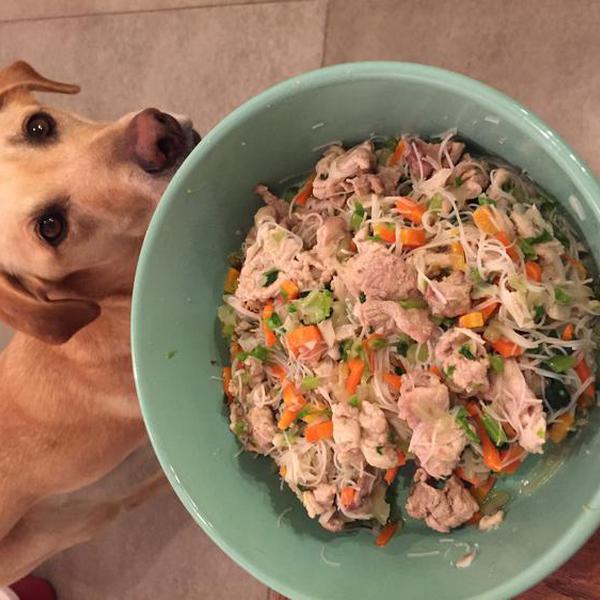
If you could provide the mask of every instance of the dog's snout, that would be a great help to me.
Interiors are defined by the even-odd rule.
[[[159,173],[171,167],[179,161],[187,151],[185,134],[177,120],[170,115],[153,108],[148,108],[139,113],[130,121],[125,134],[128,151],[131,158],[145,171],[149,173]]]

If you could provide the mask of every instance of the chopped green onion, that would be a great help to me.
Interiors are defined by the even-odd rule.
[[[470,277],[472,281],[476,284],[481,285],[485,284],[486,282],[483,278],[477,268],[472,268],[470,271]]]
[[[267,287],[274,283],[278,279],[279,270],[275,269],[272,269],[267,271],[262,275],[261,282],[262,287]]]
[[[406,357],[409,347],[412,343],[411,338],[406,335],[403,335],[400,340],[396,344],[396,350],[397,354],[401,355]]]
[[[298,308],[295,303],[291,303],[287,305],[287,307],[288,313],[292,314],[297,312],[298,310]]]
[[[266,325],[272,330],[274,330],[282,326],[282,321],[278,314],[274,313],[273,315],[266,320]]]
[[[429,212],[439,212],[442,210],[443,204],[443,199],[441,195],[439,194],[435,194],[430,200],[428,207]]]
[[[571,296],[560,286],[556,286],[554,290],[555,299],[559,304],[563,305],[567,305],[571,304],[572,300]]]
[[[547,242],[552,241],[553,237],[546,229],[542,233],[537,236],[533,237],[526,238],[526,242],[527,241],[532,244],[538,244]]]
[[[543,306],[541,305],[536,305],[534,309],[534,322],[537,324],[541,322],[545,315],[545,310]]]
[[[427,304],[424,299],[420,298],[411,298],[413,299],[401,300],[399,303],[402,308],[407,310],[414,309],[422,309],[427,307]]]
[[[359,294],[359,302],[361,303],[365,303],[366,301],[366,297],[365,293],[361,291]]]
[[[359,202],[355,202],[355,206],[354,211],[351,217],[351,227],[353,231],[357,231],[361,226],[364,220],[365,216],[365,211],[363,205]]]
[[[467,437],[471,442],[476,443],[480,443],[480,439],[476,432],[472,429],[471,425],[468,419],[469,416],[465,408],[461,406],[456,414],[455,419],[465,433]]]
[[[480,206],[489,205],[496,206],[496,201],[484,195],[480,195],[478,199],[478,202]]]
[[[304,391],[313,390],[320,386],[321,382],[320,378],[316,376],[305,376],[302,380],[300,387]]]
[[[553,356],[545,362],[554,372],[559,373],[564,373],[571,369],[575,366],[577,362],[577,358],[573,355],[568,355],[558,354]]]
[[[463,184],[463,180],[461,176],[456,176],[454,179],[454,185],[457,189],[459,187]]]
[[[526,260],[533,260],[537,259],[537,254],[535,249],[532,243],[527,239],[523,239],[518,242],[518,245],[522,252]]]
[[[455,323],[455,319],[453,318],[445,317],[441,317],[433,315],[432,315],[428,318],[435,324],[439,326],[452,327]]]
[[[444,369],[442,370],[444,377],[448,379],[451,379],[453,375],[456,370],[456,366],[452,365],[451,365]]]
[[[361,403],[361,402],[357,395],[354,395],[348,400],[348,404],[356,408],[360,407]]]
[[[348,358],[349,353],[352,345],[352,341],[350,340],[343,340],[339,345],[339,349],[341,360],[345,362]]]
[[[483,411],[481,419],[484,426],[490,438],[496,446],[500,446],[507,442],[507,438],[503,428],[500,423],[490,416],[487,412]]]
[[[468,344],[465,344],[460,347],[458,352],[463,356],[469,360],[476,360],[475,356],[469,347]]]
[[[241,437],[248,433],[248,426],[246,422],[242,420],[240,420],[235,423],[234,428],[234,432],[236,436]]]
[[[240,352],[235,356],[235,359],[241,362],[245,361],[248,356],[250,355],[248,352],[244,351]]]
[[[268,349],[261,345],[257,345],[250,353],[251,356],[263,362],[268,359],[270,353]]]
[[[490,365],[494,372],[501,375],[504,371],[505,365],[503,357],[499,355],[495,354],[489,357]]]
[[[381,338],[377,337],[376,338],[370,341],[369,343],[370,347],[374,350],[378,350],[384,348],[388,346],[388,342],[385,338]]]
[[[297,185],[293,185],[288,188],[284,193],[282,197],[284,201],[288,202],[288,203],[292,201],[292,199],[296,196],[300,189],[300,186]]]

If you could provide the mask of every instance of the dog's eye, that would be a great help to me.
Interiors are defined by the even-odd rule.
[[[24,132],[27,138],[31,141],[37,142],[46,140],[54,134],[56,126],[55,120],[48,114],[43,112],[39,112],[32,115],[27,118],[24,124]]]
[[[67,228],[66,220],[64,216],[61,212],[53,212],[42,215],[37,222],[37,230],[40,237],[49,244],[56,247],[66,236]]]

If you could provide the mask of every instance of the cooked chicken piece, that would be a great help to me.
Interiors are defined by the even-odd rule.
[[[472,283],[462,271],[455,271],[440,281],[435,281],[430,283],[425,293],[425,298],[431,309],[433,314],[442,317],[454,317],[468,312],[471,307],[471,300],[470,295],[472,287]]]
[[[412,490],[406,504],[407,513],[412,517],[418,519],[424,519],[428,526],[439,532],[446,533],[468,521],[478,511],[478,504],[462,485],[457,477],[453,476],[449,479],[443,489],[439,490],[427,484],[427,475],[423,469],[417,469]]]
[[[449,406],[449,395],[448,388],[439,379],[436,375],[429,371],[423,370],[416,370],[405,373],[402,378],[402,385],[398,399],[398,416],[407,422],[410,427],[414,429],[422,420],[434,420],[447,413]]]
[[[377,468],[386,469],[396,466],[398,461],[397,455],[397,451],[389,442],[389,425],[382,410],[376,405],[370,402],[364,401],[361,405],[359,420],[361,429],[361,449],[367,463]]]
[[[489,362],[483,339],[473,333],[471,337],[459,329],[453,328],[442,334],[435,347],[435,359],[440,364],[447,384],[450,389],[458,393],[469,395],[486,392],[489,388],[489,382],[487,374],[489,366]]]
[[[415,191],[420,194],[422,194],[427,197],[431,197],[437,192],[444,188],[452,173],[452,169],[448,168],[437,170],[429,179],[418,182],[415,186]]]
[[[288,217],[289,209],[289,205],[282,199],[278,197],[269,190],[267,186],[263,185],[257,185],[254,189],[254,193],[260,196],[266,205],[274,209],[276,213],[277,219],[280,222]]]
[[[456,198],[460,201],[477,198],[489,184],[489,179],[487,175],[469,155],[465,154],[462,161],[456,166],[452,175],[456,185],[452,192]]]
[[[361,430],[359,420],[359,409],[351,406],[344,402],[332,405],[333,438],[336,446],[336,451],[339,461],[344,464],[354,464],[360,457]]]
[[[317,165],[316,169],[317,175],[313,183],[313,195],[320,200],[345,191],[342,185],[345,180],[367,173],[372,169],[375,159],[372,142],[366,141],[342,154],[337,150],[331,150]],[[334,152],[333,160],[331,157]]]
[[[487,395],[494,413],[501,419],[507,421],[517,433],[517,441],[524,450],[531,453],[542,453],[545,440],[546,422],[542,401],[536,397],[528,386],[516,360],[508,358],[505,362],[503,373],[493,375],[491,388]]]
[[[333,533],[337,533],[343,530],[345,522],[339,512],[335,509],[332,509],[320,515],[319,520],[319,524],[325,529]]]
[[[414,179],[428,179],[434,169],[432,162],[442,167],[446,167],[450,166],[444,153],[440,159],[440,144],[428,144],[419,139],[415,139],[408,142],[409,148],[406,157],[412,175]],[[465,144],[458,142],[450,142],[446,147],[453,165],[459,160],[464,150]]]
[[[352,192],[360,196],[364,196],[373,193],[379,195],[383,195],[385,191],[385,186],[378,175],[370,174],[362,174],[358,176],[350,179],[341,185],[347,192]]]
[[[422,468],[430,475],[436,478],[445,477],[451,474],[458,464],[462,452],[467,442],[464,432],[452,415],[446,414],[434,420],[423,420],[414,428],[412,437],[410,442],[409,451],[415,454]]]
[[[345,221],[340,217],[335,216],[325,218],[322,225],[317,231],[317,240],[314,249],[317,256],[324,264],[328,265],[337,266],[337,252],[345,239],[348,244],[350,240]]]
[[[405,262],[403,258],[391,253],[381,245],[375,242],[365,243],[359,254],[351,258],[339,273],[348,291],[356,298],[362,293],[369,299],[404,299],[416,291],[417,282],[416,273],[413,267]]]
[[[498,528],[503,521],[504,517],[504,513],[503,510],[499,510],[491,515],[487,516],[483,516],[479,522],[478,529],[485,532]]]
[[[395,195],[402,173],[402,169],[398,166],[390,167],[384,166],[379,168],[377,174],[384,188],[384,193],[382,194],[388,196],[391,195]]]
[[[387,335],[400,332],[406,334],[419,343],[424,343],[429,339],[434,329],[434,324],[429,320],[427,309],[404,309],[397,303],[392,301],[368,300],[362,304],[357,305],[361,322],[366,327],[372,327],[375,332]]]
[[[510,217],[516,228],[518,236],[522,238],[529,238],[538,236],[546,229],[551,229],[545,221],[536,206],[529,207],[525,211],[522,206],[517,204],[514,207],[510,215]]]
[[[313,489],[315,490],[302,492],[302,500],[304,505],[310,518],[314,518],[331,509],[335,500],[336,488],[334,484],[320,484]]]
[[[248,448],[260,454],[267,454],[273,447],[273,439],[277,432],[272,412],[270,408],[265,406],[253,406],[248,413],[248,422],[250,427]]]

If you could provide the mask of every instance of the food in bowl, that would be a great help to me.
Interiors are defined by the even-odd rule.
[[[230,427],[246,450],[272,457],[282,479],[300,499],[310,517],[332,532],[359,523],[382,528],[376,542],[383,546],[397,529],[397,518],[391,518],[387,492],[405,464],[416,467],[405,513],[442,533],[469,522],[484,530],[500,525],[507,495],[491,490],[498,478],[515,473],[528,455],[542,453],[548,443],[559,443],[585,422],[588,409],[595,403],[594,331],[600,304],[594,297],[587,250],[554,201],[517,169],[470,149],[452,133],[433,143],[414,136],[366,141],[348,150],[336,143],[327,148],[308,180],[279,197],[260,184],[255,190],[266,203],[254,216],[254,224],[227,275],[225,303],[218,309],[224,333],[230,339],[231,365],[223,370],[224,388],[230,408]]]

